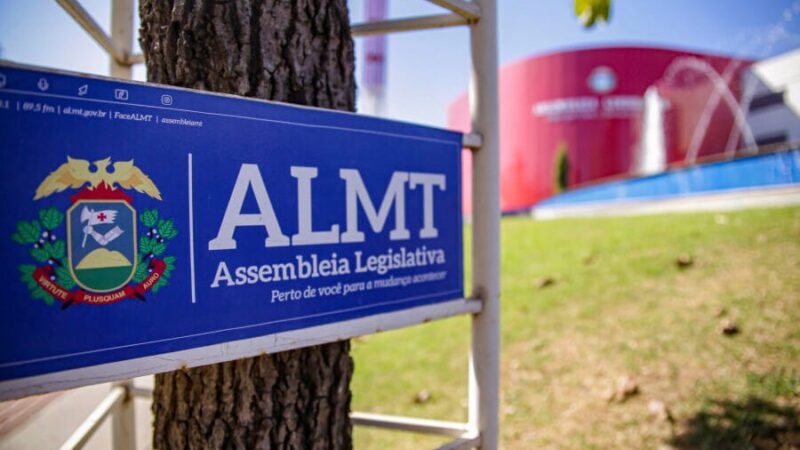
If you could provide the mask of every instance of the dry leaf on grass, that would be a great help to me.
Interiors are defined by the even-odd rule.
[[[422,404],[425,403],[431,399],[431,394],[427,389],[423,389],[416,394],[414,398],[414,402],[418,404]]]
[[[677,267],[680,269],[685,269],[690,267],[693,265],[694,261],[692,256],[688,254],[682,254],[677,257],[675,262]]]
[[[662,401],[658,400],[653,400],[648,403],[648,409],[658,420],[663,421],[667,421],[672,422],[673,420],[671,412],[667,406]]]
[[[629,398],[639,393],[639,387],[637,382],[631,377],[626,375],[618,378],[614,387],[606,392],[604,396],[605,399],[610,402],[615,401],[620,403],[625,401]]]
[[[536,283],[537,288],[541,289],[554,285],[556,282],[555,278],[550,276],[546,276],[538,279]]]
[[[720,328],[720,332],[724,335],[731,336],[739,333],[739,329],[737,325],[730,319],[724,319],[721,323]]]

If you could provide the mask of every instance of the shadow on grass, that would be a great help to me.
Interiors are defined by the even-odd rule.
[[[787,449],[800,447],[800,410],[797,405],[780,405],[774,402],[755,397],[742,401],[733,401],[729,400],[715,401],[687,421],[684,431],[671,439],[670,444],[676,448],[683,449]]]

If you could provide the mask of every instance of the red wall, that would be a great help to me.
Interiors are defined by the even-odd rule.
[[[506,212],[530,207],[540,200],[553,195],[555,188],[555,166],[559,147],[566,148],[569,160],[569,185],[573,186],[609,177],[629,174],[634,168],[641,136],[643,96],[648,87],[654,85],[669,104],[665,112],[667,159],[670,163],[682,161],[691,141],[694,127],[713,87],[708,76],[694,69],[674,69],[685,66],[698,66],[697,62],[671,67],[669,80],[664,78],[665,72],[679,57],[699,59],[722,75],[733,61],[727,83],[737,100],[739,96],[739,74],[750,62],[702,54],[654,48],[618,47],[566,51],[533,57],[504,66],[500,69],[501,208]],[[712,110],[710,126],[702,142],[700,156],[723,151],[731,133],[732,115],[723,101]],[[463,131],[469,131],[468,99],[465,93],[451,104],[448,111],[449,127]],[[471,192],[471,169],[468,158],[464,157],[464,211],[469,212]]]

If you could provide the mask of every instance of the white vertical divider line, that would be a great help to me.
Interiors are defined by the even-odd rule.
[[[188,161],[188,204],[189,226],[189,241],[190,263],[191,295],[191,303],[196,303],[195,263],[194,238],[193,202],[193,157],[192,153],[188,153],[187,157]]]

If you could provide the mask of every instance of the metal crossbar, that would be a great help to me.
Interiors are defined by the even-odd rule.
[[[438,449],[450,449],[473,448],[477,438],[467,423],[453,422],[389,415],[361,412],[351,412],[350,417],[354,425],[374,427],[427,434],[450,436],[457,439],[446,444]],[[114,414],[117,409],[121,407],[124,401],[137,397],[151,400],[153,396],[152,388],[136,386],[129,382],[113,385],[111,390],[98,405],[60,448],[60,450],[79,450],[86,444],[107,418]]]
[[[450,27],[468,25],[469,20],[457,14],[440,14],[434,15],[400,19],[394,19],[356,24],[351,26],[351,32],[353,36],[362,36],[397,32],[414,31],[430,29]]]
[[[110,57],[119,64],[130,65],[144,62],[143,55],[132,55],[127,51],[119,46],[108,36],[94,19],[82,6],[77,0],[54,0],[95,40],[95,42],[103,48]]]
[[[349,415],[354,425],[358,425],[376,427],[429,434],[437,434],[456,437],[460,437],[469,432],[469,426],[465,423],[450,422],[434,420],[361,412],[353,412]]]
[[[481,447],[481,438],[478,436],[469,435],[465,435],[447,443],[437,448],[436,450],[465,450],[477,448]]]
[[[453,12],[467,19],[471,22],[477,22],[481,16],[481,10],[477,3],[464,0],[427,0],[432,3],[436,4]]]
[[[100,427],[105,419],[111,414],[114,409],[124,401],[129,394],[125,386],[119,385],[115,385],[106,396],[64,443],[59,450],[80,450]]]
[[[453,14],[444,14],[355,24],[351,26],[351,32],[353,36],[362,36],[395,32],[411,31],[467,25],[477,22],[481,15],[480,8],[473,2],[462,0],[427,0],[451,11]],[[78,0],[55,0],[95,41],[118,64],[127,66],[144,63],[144,56],[140,53],[134,54],[126,49],[122,48],[109,37]]]

